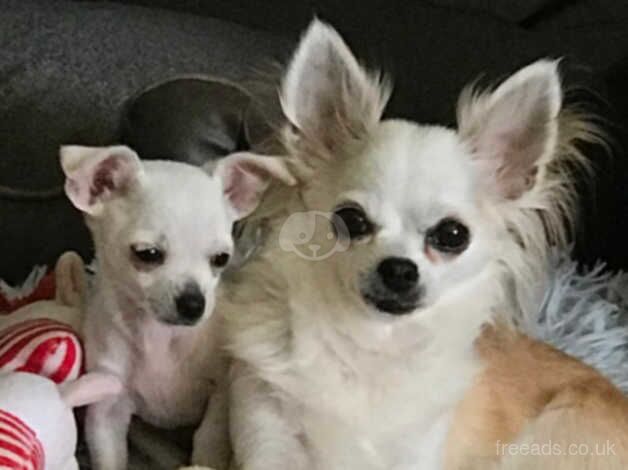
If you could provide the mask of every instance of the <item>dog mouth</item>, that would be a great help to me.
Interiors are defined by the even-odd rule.
[[[378,297],[367,294],[362,294],[367,304],[374,306],[378,311],[393,315],[405,315],[411,313],[420,307],[420,303],[415,300],[404,300],[396,298],[384,297]]]
[[[183,326],[192,327],[196,325],[200,322],[200,318],[195,319],[191,319],[180,317],[173,317],[175,318],[167,317],[165,318],[161,317],[157,320],[163,324],[171,326]]]

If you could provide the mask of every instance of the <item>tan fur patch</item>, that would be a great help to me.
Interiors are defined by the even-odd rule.
[[[476,342],[476,350],[486,366],[456,410],[446,449],[446,470],[501,468],[554,468],[567,461],[565,468],[628,468],[628,400],[609,382],[595,370],[548,346],[502,327],[487,326]]]

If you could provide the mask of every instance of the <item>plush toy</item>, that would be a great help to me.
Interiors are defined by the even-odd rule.
[[[35,301],[21,306],[17,310],[0,315],[0,372],[18,371],[34,373],[45,376],[57,383],[77,379],[81,372],[83,363],[83,353],[78,333],[81,329],[83,316],[83,306],[86,293],[86,277],[83,261],[76,253],[68,252],[60,257],[55,268],[53,283],[47,282],[47,286],[53,285],[55,294],[53,299]]]
[[[47,378],[28,373],[13,372],[0,375],[0,469],[37,470],[78,470],[78,464],[74,456],[77,442],[77,430],[72,408],[89,404],[120,393],[122,385],[115,377],[97,373],[89,373],[76,380],[59,385]]]

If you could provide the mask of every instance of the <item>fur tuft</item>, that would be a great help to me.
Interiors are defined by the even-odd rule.
[[[505,163],[496,159],[492,146],[500,146],[503,138],[508,138],[510,130],[517,132],[517,126],[509,123],[520,121],[526,132],[522,137],[535,132],[542,126],[546,127],[547,144],[536,162],[532,161],[525,182],[528,188],[517,197],[500,197],[496,204],[497,217],[512,236],[502,261],[505,272],[507,296],[512,299],[509,318],[500,318],[516,325],[536,316],[536,309],[527,307],[539,299],[549,265],[548,255],[553,248],[564,249],[571,243],[578,214],[578,201],[576,183],[578,174],[590,174],[590,163],[583,152],[583,147],[591,144],[606,147],[605,136],[596,123],[595,117],[574,106],[561,105],[562,94],[556,61],[541,60],[521,70],[499,86],[481,90],[476,83],[464,89],[458,102],[457,113],[460,135],[469,142],[473,151],[481,152],[475,163],[488,168],[487,185],[493,185]],[[545,112],[530,113],[528,121],[519,115],[531,110],[535,99],[540,103],[545,103]],[[498,110],[499,122],[491,114],[500,101],[510,103]],[[495,127],[492,140],[483,135],[482,127]],[[476,144],[477,139],[488,140],[489,146]],[[517,89],[521,90],[517,99],[512,99]],[[495,187],[497,194],[500,188]]]
[[[367,134],[380,120],[391,93],[390,81],[380,73],[369,71],[360,65],[338,33],[330,25],[315,19],[303,35],[299,45],[287,68],[281,84],[280,102],[285,116],[290,125],[284,129],[283,139],[290,154],[307,154],[308,158],[317,157],[327,160],[338,155],[344,145]]]
[[[516,207],[510,207],[504,211],[504,217],[511,231],[520,242],[519,251],[520,259],[506,260],[506,264],[512,263],[514,277],[517,281],[515,297],[519,306],[527,305],[532,298],[539,298],[539,279],[545,280],[552,250],[558,249],[565,250],[573,240],[573,236],[578,217],[578,196],[576,184],[576,174],[589,174],[591,170],[590,162],[582,151],[583,147],[591,144],[605,146],[605,136],[594,121],[594,117],[572,108],[567,107],[562,109],[558,117],[558,136],[554,152],[543,173],[543,179],[537,182],[537,187],[526,196],[517,201]],[[534,318],[537,314],[537,308],[527,310],[523,308],[513,309],[516,314]],[[515,324],[519,324],[519,319],[515,318]]]
[[[380,120],[392,91],[392,81],[388,76],[378,72],[371,72],[366,80],[369,84],[358,101],[349,96],[349,85],[344,85],[338,101],[333,108],[329,110],[329,118],[325,123],[325,131],[324,135],[304,129],[298,129],[290,123],[284,127],[281,136],[282,143],[288,154],[297,155],[307,155],[308,159],[314,157],[326,161],[330,160],[342,151],[342,147],[349,145],[367,135]]]
[[[578,216],[578,196],[575,175],[580,174],[588,174],[591,168],[590,163],[582,151],[583,146],[591,144],[605,146],[604,134],[593,121],[592,117],[567,108],[561,111],[558,118],[558,139],[553,155],[543,171],[543,177],[533,190],[518,200],[507,203],[501,209],[503,219],[513,237],[512,242],[512,249],[507,250],[508,256],[502,260],[512,282],[508,287],[514,304],[509,310],[513,316],[506,319],[517,327],[537,317],[537,303],[547,280],[546,275],[549,265],[551,252],[556,249],[565,250],[573,240],[573,236]]]
[[[540,298],[540,279],[546,279],[549,252],[555,248],[564,249],[571,243],[577,219],[578,200],[575,175],[591,173],[591,164],[583,152],[583,147],[592,144],[607,147],[605,135],[597,124],[595,117],[574,106],[563,106],[554,118],[556,133],[546,154],[538,161],[533,177],[533,186],[518,198],[505,200],[497,205],[498,215],[512,235],[511,247],[504,252],[508,254],[502,261],[511,285],[507,285],[508,295],[514,299],[510,318],[500,318],[516,325],[521,323],[523,314],[525,323],[536,316],[537,310],[524,308]],[[470,134],[477,131],[474,126],[482,125],[483,118],[494,101],[494,96],[500,94],[500,88],[481,90],[474,84],[464,89],[458,102],[457,115],[463,138],[468,139]],[[531,67],[541,66],[531,72],[536,73],[546,67],[556,73],[556,62],[541,61]]]

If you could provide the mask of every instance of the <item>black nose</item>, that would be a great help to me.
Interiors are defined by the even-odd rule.
[[[416,264],[409,259],[394,257],[389,257],[380,262],[377,270],[380,277],[385,286],[392,291],[399,294],[407,293],[417,286],[419,278],[419,272]]]
[[[191,286],[187,286],[179,296],[175,300],[176,308],[179,315],[182,319],[189,321],[194,321],[199,319],[203,314],[205,307],[205,299],[198,286],[195,285]]]

